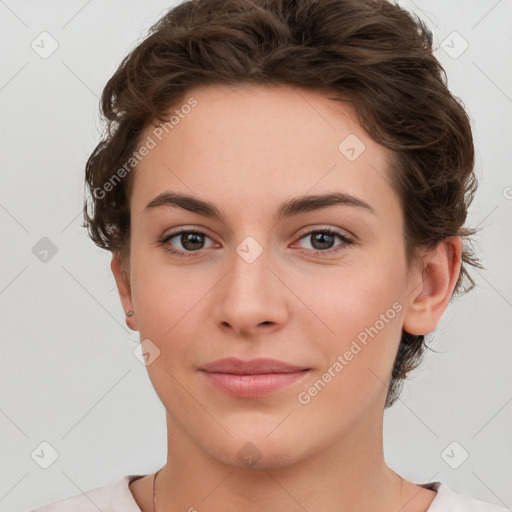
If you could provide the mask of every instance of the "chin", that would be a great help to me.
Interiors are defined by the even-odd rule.
[[[261,470],[282,468],[292,465],[307,456],[308,447],[303,439],[294,439],[294,435],[289,437],[283,429],[281,436],[272,433],[268,437],[269,430],[259,430],[251,429],[245,436],[239,430],[234,438],[224,436],[220,439],[204,441],[203,448],[214,458],[224,464],[243,469]],[[297,446],[301,446],[301,450],[297,450]],[[297,427],[296,432],[301,432]],[[314,446],[309,448],[314,451]]]

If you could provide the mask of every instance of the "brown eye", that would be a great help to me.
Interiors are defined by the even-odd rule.
[[[336,235],[328,233],[322,232],[317,232],[309,236],[311,237],[311,241],[312,245],[315,250],[326,250],[331,248],[336,239]]]
[[[187,250],[191,251],[195,251],[201,249],[204,242],[204,235],[200,233],[194,232],[185,232],[180,235],[179,241],[183,247]]]
[[[158,243],[163,247],[166,252],[184,257],[193,257],[195,252],[199,252],[204,249],[205,239],[209,238],[204,232],[193,230],[181,230],[166,237]]]
[[[306,249],[316,254],[329,253],[336,252],[343,249],[348,245],[353,243],[353,241],[343,234],[337,231],[330,229],[319,229],[310,231],[302,236],[301,239],[309,240],[311,247],[306,247]],[[336,239],[340,239],[342,243],[336,244]]]

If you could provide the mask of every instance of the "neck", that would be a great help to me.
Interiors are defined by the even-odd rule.
[[[158,474],[157,487],[156,511],[198,510],[202,512],[252,510],[280,511],[284,509],[327,510],[351,510],[379,512],[402,509],[406,499],[403,490],[403,480],[384,463],[382,441],[382,419],[367,418],[340,437],[310,456],[284,466],[277,463],[273,466],[256,469],[225,464],[199,448],[195,442],[173,422],[168,414],[168,461]],[[368,429],[371,425],[370,436]]]

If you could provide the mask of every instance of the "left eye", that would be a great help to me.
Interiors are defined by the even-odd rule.
[[[177,255],[181,257],[193,257],[195,253],[199,252],[206,247],[203,247],[206,238],[211,239],[207,234],[201,231],[189,230],[184,230],[171,234],[159,242],[159,245],[163,247],[166,252]],[[343,249],[346,245],[353,244],[352,240],[340,232],[329,229],[317,229],[304,234],[300,237],[300,241],[309,237],[313,246],[312,248],[306,248],[309,252],[313,252],[316,255],[323,253],[329,253],[336,252]],[[181,249],[173,246],[171,240],[177,238],[182,247]],[[336,237],[343,242],[339,244],[333,249],[332,246]]]
[[[315,254],[336,252],[343,249],[347,245],[348,245],[354,242],[343,234],[337,231],[329,229],[320,229],[318,230],[311,231],[303,235],[300,239],[309,239],[313,247],[309,250],[313,251]],[[344,243],[338,244],[333,250],[332,246],[336,237]]]

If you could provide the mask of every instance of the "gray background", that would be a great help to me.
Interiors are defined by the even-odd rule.
[[[82,229],[83,167],[101,132],[97,103],[104,85],[127,52],[142,39],[149,26],[174,4],[170,1],[0,1],[1,65],[0,69],[1,153],[0,220],[1,224],[0,279],[1,336],[0,431],[0,511],[21,511],[113,482],[124,475],[149,473],[164,464],[166,456],[165,410],[156,397],[144,367],[133,354],[139,334],[128,330],[109,266],[110,254],[97,248]],[[512,507],[512,373],[510,369],[512,350],[512,274],[510,269],[512,197],[512,75],[511,0],[404,1],[399,4],[419,14],[434,29],[436,53],[447,70],[449,88],[463,100],[473,122],[480,189],[470,211],[469,225],[484,227],[475,240],[487,271],[472,271],[479,287],[449,306],[430,345],[434,348],[406,385],[399,402],[385,414],[385,454],[390,467],[416,483],[441,480],[458,492]],[[30,46],[34,40],[41,52],[51,50],[51,40],[39,34],[46,30],[58,44],[56,51],[45,59]],[[52,452],[42,442],[50,443],[59,456],[46,470],[41,467]],[[58,251],[41,262],[48,244],[47,237]],[[460,55],[466,40],[469,47]]]

